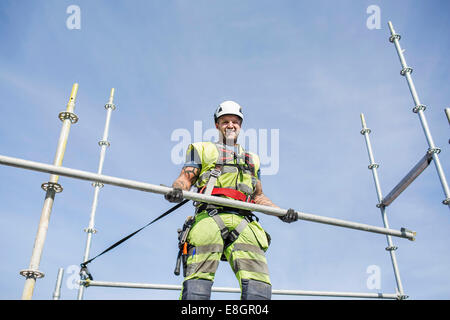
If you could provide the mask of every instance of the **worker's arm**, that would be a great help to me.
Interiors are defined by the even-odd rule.
[[[253,197],[254,202],[257,204],[269,206],[279,208],[279,206],[275,205],[264,193],[263,194],[261,181],[258,178],[258,180],[255,187],[255,191]],[[290,223],[298,220],[298,213],[294,210],[292,209],[288,209],[287,213],[283,216],[278,217],[284,222]]]
[[[200,169],[195,167],[186,166],[184,167],[183,167],[179,176],[173,183],[172,186],[174,188],[179,188],[186,191],[190,190],[191,186],[195,183],[199,175],[200,171]]]
[[[258,178],[258,180],[255,187],[255,191],[253,197],[254,202],[257,204],[269,206],[279,208],[279,207],[272,202],[263,192],[262,188],[262,184],[260,180]]]
[[[189,191],[191,187],[196,181],[198,177],[200,172],[199,168],[188,166],[183,167],[179,176],[173,183],[172,186],[173,190],[165,195],[165,199],[171,202],[181,202],[183,199],[182,190]]]

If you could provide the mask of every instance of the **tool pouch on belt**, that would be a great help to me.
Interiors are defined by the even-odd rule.
[[[183,228],[177,230],[178,234],[178,243],[179,251],[177,257],[176,266],[174,272],[175,276],[180,274],[180,269],[181,261],[183,264],[183,275],[186,276],[187,259],[188,255],[189,245],[187,242],[187,238],[190,230],[192,226],[195,221],[195,218],[189,215],[183,225]]]

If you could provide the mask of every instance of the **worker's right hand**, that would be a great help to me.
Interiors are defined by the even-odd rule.
[[[164,195],[165,199],[169,201],[169,202],[178,203],[182,201],[183,199],[183,193],[181,188],[173,188],[171,191]]]

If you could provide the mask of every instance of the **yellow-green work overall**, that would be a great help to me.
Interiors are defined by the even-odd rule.
[[[265,252],[269,246],[268,236],[259,223],[252,217],[251,213],[231,208],[223,208],[199,203],[195,219],[187,238],[189,246],[186,264],[186,276],[183,283],[183,288],[180,299],[209,299],[212,285],[221,258],[228,261],[239,282],[242,293],[241,299],[271,299],[271,287]],[[192,143],[188,148],[186,166],[190,163],[196,163],[201,169],[196,185],[201,191],[207,185],[212,170],[220,168],[221,173],[215,182],[215,188],[238,190],[250,199],[254,192],[259,173],[260,162],[257,155],[246,151],[238,144],[233,151],[228,149],[223,145],[210,142]],[[231,243],[224,243],[223,233],[224,229],[230,232],[236,229],[242,229],[233,239]]]

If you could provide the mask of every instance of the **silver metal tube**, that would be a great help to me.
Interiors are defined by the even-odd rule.
[[[63,267],[58,269],[57,279],[54,292],[53,295],[53,300],[59,300],[61,295],[61,288],[64,271]]]
[[[432,159],[432,154],[427,153],[408,173],[392,190],[382,201],[381,204],[386,207],[390,205],[413,181],[427,168],[430,163]]]
[[[108,102],[105,106],[107,112],[103,134],[102,139],[99,143],[101,149],[98,168],[97,174],[101,174],[102,172],[107,146],[108,148],[110,144],[108,138],[111,115],[112,111],[115,110],[115,105],[113,104],[115,88],[112,88],[110,94]],[[87,234],[87,237],[83,261],[87,261],[89,258],[90,251],[92,239],[93,234],[96,233],[95,226],[95,218],[98,201],[99,193],[102,185],[98,183],[94,183],[94,196],[91,208],[90,218],[88,228],[84,229]],[[80,285],[78,292],[78,300],[82,300],[83,298],[85,287]]]
[[[5,156],[0,155],[0,164],[26,169],[57,174],[78,179],[97,182],[142,191],[165,195],[173,189],[172,188],[136,181],[97,174],[85,171],[62,167]],[[332,218],[320,216],[308,213],[298,212],[299,219],[308,221],[337,226],[381,234],[387,234],[411,240],[415,240],[416,233],[407,229],[395,230]],[[278,208],[255,204],[229,199],[201,194],[189,191],[183,191],[183,197],[190,200],[203,202],[226,206],[254,211],[276,216],[282,216],[286,214],[288,210]]]
[[[285,295],[308,296],[339,297],[362,298],[400,299],[401,298],[398,294],[375,293],[342,292],[322,291],[291,290],[273,289],[271,294],[278,295]],[[83,281],[79,285],[85,286],[108,287],[140,289],[172,290],[179,291],[182,289],[182,285],[154,284],[141,283],[119,282],[93,281]],[[233,293],[240,293],[240,288],[220,287],[212,287],[212,292]]]
[[[361,117],[362,128],[361,133],[364,136],[370,161],[369,168],[372,172],[376,190],[378,201],[378,203],[381,203],[383,199],[377,171],[378,165],[375,163],[370,139],[369,134],[371,131],[367,126],[365,121],[364,114],[361,113],[360,117]],[[402,296],[404,295],[402,282],[401,281],[397,260],[395,252],[396,248],[393,243],[391,236],[386,235],[388,246],[386,249],[389,251],[393,268],[397,286],[397,292]],[[389,228],[389,225],[386,212],[384,206],[379,206],[381,212],[383,223],[385,228]]]
[[[447,119],[450,125],[450,108],[446,108],[445,111]]]
[[[401,74],[405,76],[415,105],[414,111],[418,114],[429,148],[429,150],[432,154],[436,169],[446,198],[442,202],[450,208],[450,192],[444,171],[443,171],[441,163],[438,154],[440,150],[435,146],[425,115],[423,111],[425,108],[420,102],[418,95],[411,76],[412,69],[407,66],[399,40],[400,36],[396,34],[392,24],[389,20],[388,24],[391,34],[390,41],[394,43],[397,53],[399,57],[402,68]]]
[[[29,268],[25,270],[21,270],[20,274],[26,277],[25,283],[22,295],[22,300],[30,300],[32,297],[36,281],[36,279],[44,276],[44,274],[38,270],[48,228],[51,213],[54,201],[56,190],[62,190],[61,186],[58,183],[58,175],[52,174],[49,182],[45,184],[46,195],[42,210],[31,258],[30,261]],[[72,88],[71,94],[67,106],[66,111],[60,113],[59,118],[63,123],[58,142],[54,160],[54,166],[57,167],[62,165],[62,163],[69,134],[71,124],[77,122],[77,117],[73,114],[78,87],[78,83],[75,83]]]

